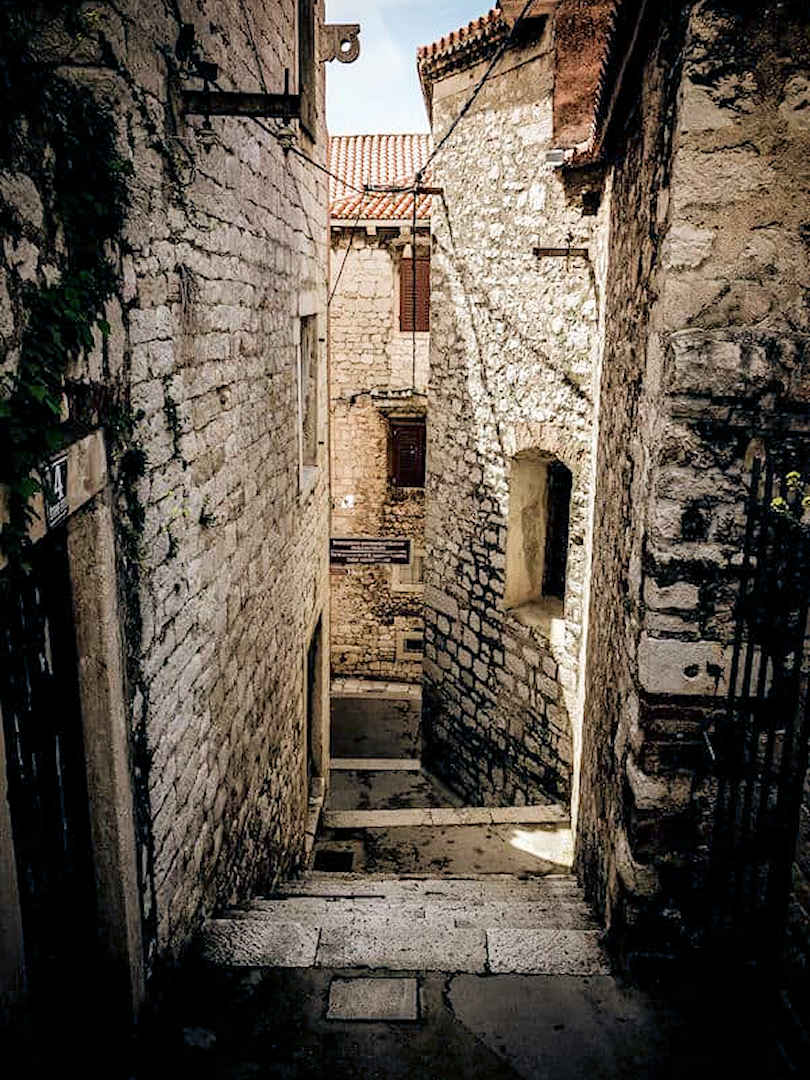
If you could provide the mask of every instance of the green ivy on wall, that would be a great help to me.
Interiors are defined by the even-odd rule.
[[[55,75],[48,65],[33,57],[30,42],[33,30],[23,13],[0,12],[0,84],[6,96],[0,127],[0,169],[23,172],[34,179],[40,192],[48,192],[50,244],[58,230],[62,236],[56,258],[60,273],[58,282],[41,287],[24,282],[21,292],[25,312],[16,370],[0,378],[0,482],[7,487],[8,519],[0,531],[0,545],[11,567],[25,570],[29,528],[33,518],[32,498],[45,487],[38,470],[66,439],[63,409],[65,378],[69,366],[93,348],[96,331],[105,339],[109,332],[104,310],[115,289],[116,272],[109,258],[110,245],[120,233],[128,205],[127,180],[132,168],[117,152],[115,123],[112,114],[87,88]],[[12,230],[15,223],[6,214],[2,224]]]

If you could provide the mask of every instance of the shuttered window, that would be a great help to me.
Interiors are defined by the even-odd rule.
[[[315,140],[317,123],[316,86],[317,72],[315,49],[316,42],[315,33],[315,13],[313,0],[298,0],[298,51],[299,69],[300,119],[301,125],[311,139]]]
[[[400,270],[400,330],[410,332],[414,330],[414,314],[415,316],[415,331],[420,332],[427,332],[429,328],[430,300],[430,257],[416,258],[416,270],[414,275],[414,262],[412,258],[402,258]],[[415,287],[415,305],[414,302],[414,285]]]
[[[392,422],[390,444],[390,476],[395,485],[401,487],[425,487],[425,457],[426,431],[424,422],[416,420],[408,422]]]

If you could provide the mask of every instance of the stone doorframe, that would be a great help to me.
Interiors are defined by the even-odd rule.
[[[120,629],[114,533],[103,432],[98,430],[68,447],[68,503],[67,540],[78,663],[78,672],[98,919],[99,946],[104,965],[102,991],[111,1016],[124,1023],[137,1021],[145,990],[140,894],[138,885],[134,817],[125,698],[123,649]],[[0,724],[0,969],[0,1004],[12,1007],[23,1000],[25,989],[25,955],[7,789],[3,728]],[[39,515],[29,534],[36,543],[45,533],[43,501],[40,495],[34,507]],[[4,516],[3,493],[0,489],[0,521]],[[6,561],[0,556],[0,573]]]

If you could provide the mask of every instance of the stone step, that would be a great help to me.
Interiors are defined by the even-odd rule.
[[[439,971],[443,972],[590,975],[610,973],[610,965],[598,930],[547,927],[530,929],[462,927],[451,928],[422,921],[421,927],[394,917],[360,925],[351,921],[335,926],[305,926],[298,922],[273,919],[217,919],[206,922],[199,943],[203,960],[212,965],[232,967],[319,968],[344,969],[359,968],[392,971]]]
[[[321,874],[310,872],[298,881],[282,884],[272,898],[257,899],[248,907],[207,922],[201,938],[202,956],[211,964],[242,967],[283,967],[366,968],[383,970],[587,975],[607,973],[611,968],[602,946],[602,936],[572,874],[525,877],[498,874],[459,878],[373,876],[365,874]]]
[[[377,896],[394,903],[430,898],[479,903],[485,900],[538,901],[563,897],[582,899],[582,891],[572,874],[551,874],[526,877],[507,874],[486,874],[438,877],[425,875],[404,876],[395,874],[337,873],[310,871],[300,878],[280,884],[268,899],[273,900],[288,897],[320,897],[347,898]]]
[[[379,924],[384,925],[394,921],[413,926],[416,931],[428,925],[432,927],[493,929],[498,928],[537,929],[547,928],[599,929],[589,907],[583,900],[559,898],[552,901],[489,901],[469,903],[464,901],[431,899],[398,903],[393,910],[388,900],[372,897],[347,899],[298,897],[274,901],[257,901],[248,908],[229,911],[226,917],[234,919],[266,919],[298,923],[304,926],[327,926],[352,925],[360,933]]]
[[[427,826],[467,826],[474,825],[527,824],[562,826],[570,826],[570,813],[569,808],[556,804],[515,807],[431,807],[401,809],[351,810],[326,810],[323,815],[323,826],[328,829],[358,829]]]

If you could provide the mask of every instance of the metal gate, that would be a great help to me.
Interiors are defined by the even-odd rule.
[[[93,875],[75,643],[65,536],[63,528],[50,534],[33,548],[31,574],[3,580],[0,594],[0,699],[7,760],[9,802],[20,897],[27,979],[30,993],[41,1000],[60,990],[66,978],[75,977],[74,961],[85,971],[92,957],[95,920]]]
[[[810,597],[810,535],[800,520],[802,496],[810,491],[796,460],[787,452],[777,461],[753,462],[726,711],[712,738],[718,781],[710,873],[712,907],[710,926],[713,943],[732,947],[740,958],[767,964],[779,960],[791,885],[791,869],[798,828],[804,774],[807,767],[808,719],[807,685],[808,601]]]

